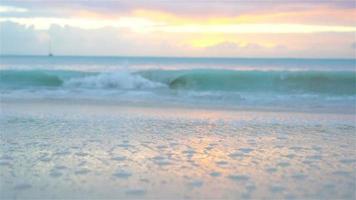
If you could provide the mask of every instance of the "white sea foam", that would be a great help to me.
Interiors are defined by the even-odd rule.
[[[147,89],[160,88],[165,86],[164,84],[148,80],[139,75],[134,74],[126,72],[117,72],[113,73],[103,73],[93,76],[87,76],[83,77],[73,78],[63,83],[65,87],[76,87],[96,89],[122,89],[126,90],[135,89]]]

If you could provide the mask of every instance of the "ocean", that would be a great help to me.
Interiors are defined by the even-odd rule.
[[[110,199],[114,198],[127,199],[277,199],[356,199],[356,173],[356,76],[355,59],[219,58],[104,57],[35,56],[1,56],[0,61],[0,112],[0,195],[1,199],[48,198]]]
[[[102,57],[60,57],[30,56],[26,57],[8,56],[1,58],[1,82],[0,91],[3,98],[39,98],[43,99],[50,98],[85,100],[104,100],[117,103],[121,102],[154,105],[158,102],[162,104],[188,106],[195,106],[235,108],[260,108],[308,110],[321,109],[325,111],[332,111],[341,110],[345,112],[355,110],[356,84],[355,60],[319,59],[257,59],[247,58],[243,59],[223,58],[178,58]]]

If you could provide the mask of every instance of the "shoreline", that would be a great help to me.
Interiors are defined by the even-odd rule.
[[[308,108],[306,107],[302,108],[275,106],[276,107],[268,106],[264,106],[258,105],[254,106],[250,105],[242,105],[232,106],[216,105],[212,104],[208,105],[201,104],[197,105],[180,102],[171,103],[167,102],[141,102],[123,101],[119,101],[104,99],[94,99],[78,98],[76,99],[62,98],[10,98],[6,97],[6,98],[0,96],[0,108],[2,103],[9,104],[15,103],[24,104],[29,104],[34,103],[38,104],[49,103],[53,103],[67,105],[67,104],[78,105],[112,106],[122,107],[143,108],[172,109],[200,110],[217,111],[226,111],[237,112],[241,111],[252,112],[293,113],[320,114],[327,114],[356,115],[356,105],[350,109],[350,107],[334,108]]]

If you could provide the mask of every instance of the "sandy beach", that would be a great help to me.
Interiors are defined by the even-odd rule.
[[[171,108],[80,103],[51,101],[3,101],[1,108],[1,155],[0,159],[1,189],[1,199],[91,198],[110,199],[124,198],[133,199],[234,199],[238,198],[279,199],[315,199],[354,199],[356,155],[354,145],[356,141],[354,119],[352,114],[248,111],[234,110]]]

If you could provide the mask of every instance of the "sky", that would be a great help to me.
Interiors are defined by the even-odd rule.
[[[0,55],[47,55],[50,47],[54,55],[137,56],[223,57],[261,57],[324,58],[356,58],[356,1],[352,0],[133,0],[129,1],[123,0],[108,1],[104,0],[39,0],[13,1],[1,0],[0,5]]]

